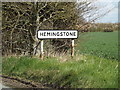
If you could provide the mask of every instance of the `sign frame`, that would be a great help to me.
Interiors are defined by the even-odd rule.
[[[41,40],[52,39],[78,39],[79,33],[79,31],[77,30],[53,30],[49,29],[51,30],[48,30],[44,29],[46,30],[43,29],[41,30],[37,30],[37,39]],[[77,38],[38,38],[38,32],[41,31],[77,31]]]

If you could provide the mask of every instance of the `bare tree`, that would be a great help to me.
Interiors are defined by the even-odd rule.
[[[26,52],[30,54],[30,55],[34,55],[39,52],[40,46],[40,40],[38,40],[36,36],[37,30],[42,29],[77,29],[77,25],[81,24],[81,26],[80,28],[85,26],[89,24],[101,16],[97,16],[97,10],[99,9],[92,5],[93,2],[79,2],[81,3],[73,2],[37,2],[37,0],[34,2],[3,2],[2,5],[3,5],[2,12],[3,25],[2,26],[2,32],[3,36],[2,41],[3,45],[2,46],[3,54],[21,54],[21,53],[25,54]],[[60,51],[66,52],[70,47],[69,42],[70,44],[70,41],[66,39],[67,40],[48,40],[52,42],[53,43],[48,43],[55,46],[55,50],[62,52]],[[89,23],[85,18],[86,15],[89,19],[90,17]],[[94,14],[94,19],[93,17]]]

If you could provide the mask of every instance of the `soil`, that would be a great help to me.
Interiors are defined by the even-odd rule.
[[[45,88],[50,89],[50,86],[49,88],[42,85],[42,84],[34,82],[27,81],[19,79],[6,76],[0,76],[1,81],[2,79],[2,84],[8,87],[13,88],[20,88],[18,89],[23,88],[41,88],[39,89]]]

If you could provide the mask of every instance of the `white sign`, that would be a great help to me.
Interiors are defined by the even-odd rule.
[[[59,39],[74,39],[78,38],[78,31],[76,30],[38,30],[38,31],[37,35],[38,39],[56,39],[54,38]]]

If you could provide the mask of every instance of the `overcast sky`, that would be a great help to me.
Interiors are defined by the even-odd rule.
[[[103,6],[104,8],[104,5],[106,10],[108,9],[106,7],[110,8],[114,8],[110,11],[112,12],[107,13],[104,17],[102,17],[98,20],[95,22],[100,23],[117,23],[118,21],[118,3],[120,0],[100,0],[96,3],[101,7]],[[105,5],[106,5],[107,6],[105,6]]]

